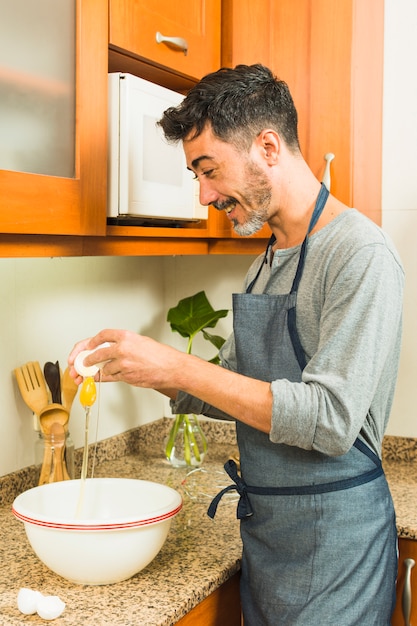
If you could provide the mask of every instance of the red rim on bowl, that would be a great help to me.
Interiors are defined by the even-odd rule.
[[[164,507],[151,516],[146,518],[138,519],[131,518],[126,521],[117,520],[100,523],[91,521],[69,522],[49,521],[41,514],[37,518],[31,517],[28,512],[17,511],[19,496],[15,499],[12,508],[12,512],[16,518],[23,522],[47,528],[66,530],[83,531],[104,531],[129,529],[159,523],[167,520],[173,517],[182,509],[183,503],[182,499],[179,493],[173,490],[177,494],[180,500],[173,508]]]
[[[44,527],[67,530],[94,531],[107,530],[116,530],[134,528],[164,521],[176,515],[182,509],[182,501],[178,507],[162,515],[152,517],[147,519],[139,520],[123,523],[105,524],[105,523],[96,525],[87,523],[76,523],[72,524],[64,523],[48,522],[41,520],[28,517],[16,511],[13,506],[12,511],[16,518],[23,522],[25,522]]]

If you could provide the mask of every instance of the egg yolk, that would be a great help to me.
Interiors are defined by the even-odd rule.
[[[80,393],[80,401],[83,407],[91,407],[96,400],[97,394],[95,382],[93,377],[86,377],[83,381]]]

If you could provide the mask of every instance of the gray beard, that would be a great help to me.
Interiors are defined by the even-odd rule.
[[[265,216],[257,214],[252,216],[243,224],[239,224],[237,220],[232,220],[234,230],[238,235],[243,236],[250,236],[254,234],[259,231],[263,227],[267,220]]]

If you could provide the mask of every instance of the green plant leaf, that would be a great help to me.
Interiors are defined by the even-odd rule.
[[[177,332],[182,336],[190,339],[188,351],[190,352],[193,338],[199,332],[206,328],[214,328],[220,318],[228,316],[228,310],[221,310],[215,311],[209,302],[204,290],[194,295],[180,300],[176,307],[169,309],[166,320],[170,323],[172,331]],[[207,337],[206,338],[217,347],[216,343]]]
[[[176,307],[170,308],[167,314],[167,320],[171,326],[171,330],[188,339],[187,348],[187,353],[191,354],[193,339],[201,331],[204,339],[208,341],[217,349],[217,354],[208,362],[216,364],[220,363],[218,352],[226,340],[223,337],[207,332],[205,328],[214,328],[220,318],[227,317],[229,310],[223,310],[215,311],[209,302],[204,291],[200,291],[194,295],[180,300]],[[180,413],[175,419],[165,449],[166,458],[170,461],[175,447],[175,441],[178,434],[182,432],[184,459],[187,466],[199,465],[207,451],[207,441],[202,437],[202,449],[200,449],[189,416]]]
[[[225,342],[225,339],[222,337],[218,335],[214,335],[204,330],[202,330],[202,335],[203,333],[204,338],[217,348],[219,351]]]

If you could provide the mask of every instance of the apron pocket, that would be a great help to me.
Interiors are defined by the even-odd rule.
[[[310,592],[317,541],[317,523],[320,518],[320,499],[316,495],[306,496],[257,496],[250,493],[250,498],[255,514],[241,521],[241,533],[243,542],[244,578],[243,582],[245,601],[251,597],[252,601],[262,598],[261,602],[276,606],[302,606],[307,602]]]

